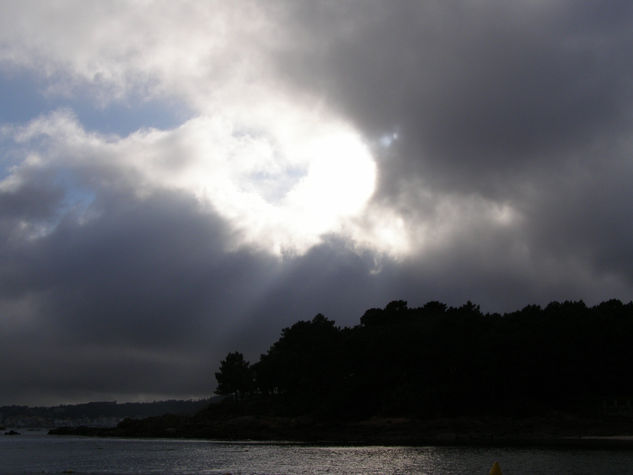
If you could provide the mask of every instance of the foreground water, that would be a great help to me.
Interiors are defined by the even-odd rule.
[[[371,446],[353,447],[241,442],[187,440],[115,439],[49,436],[40,432],[26,432],[18,436],[0,436],[0,474],[35,473],[118,474],[162,473],[181,474],[321,474],[325,473],[392,474],[418,473],[423,474],[488,474],[493,461],[499,461],[504,475],[521,474],[633,474],[633,451],[619,450],[534,449],[445,447],[391,447]]]

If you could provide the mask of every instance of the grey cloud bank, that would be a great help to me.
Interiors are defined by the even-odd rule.
[[[565,288],[586,287],[576,280],[578,268],[589,278],[620,280],[619,291],[629,288],[627,246],[618,244],[629,234],[631,158],[631,59],[631,6],[625,2],[608,2],[599,6],[565,2],[491,2],[446,4],[402,2],[397,8],[384,2],[366,2],[363,9],[319,4],[296,7],[298,44],[279,62],[297,84],[307,85],[337,104],[370,137],[398,130],[398,140],[378,159],[380,166],[380,187],[375,199],[388,202],[415,223],[429,221],[441,224],[451,217],[440,211],[446,198],[456,203],[462,224],[457,231],[477,241],[475,245],[460,238],[456,253],[469,247],[470,260],[484,253],[480,270],[494,273],[512,261],[527,278],[530,267],[544,269],[529,278],[528,292],[556,274]],[[477,223],[484,217],[467,213],[474,198],[513,209],[516,219],[505,229],[487,229],[486,223]],[[453,246],[454,234],[442,247],[446,250]],[[437,257],[420,254],[419,263]],[[507,244],[499,248],[500,238]]]
[[[0,139],[0,403],[45,404],[115,398],[122,400],[207,396],[214,388],[213,371],[228,351],[241,350],[253,361],[277,336],[281,328],[321,312],[341,325],[355,325],[365,309],[403,298],[414,306],[436,299],[457,306],[470,299],[487,311],[504,311],[555,300],[582,299],[591,304],[610,298],[633,299],[632,85],[633,10],[628,2],[601,2],[600,7],[568,2],[323,2],[225,3],[187,13],[187,4],[175,7],[159,2],[137,13],[119,4],[105,9],[89,3],[78,31],[45,25],[25,7],[3,5],[4,31],[0,36],[0,75],[7,78],[17,70],[51,87],[42,92],[69,109],[2,124]],[[263,244],[243,239],[247,230],[263,242],[283,224],[284,209],[256,199],[257,184],[246,181],[267,171],[239,157],[239,149],[261,154],[282,180],[301,180],[283,173],[295,162],[275,162],[286,124],[267,130],[265,121],[244,123],[250,109],[265,117],[268,105],[280,105],[296,119],[314,120],[303,108],[320,107],[323,120],[348,124],[371,148],[377,174],[374,194],[357,215],[341,217],[308,239],[309,245],[274,254]],[[107,124],[85,124],[72,108],[98,109],[113,104],[144,108],[153,101],[193,112],[177,127],[113,135]],[[119,18],[118,43],[106,48],[95,33]],[[212,123],[214,140],[197,141]],[[14,18],[29,35],[26,42],[9,19]],[[398,137],[388,145],[379,139],[395,132]],[[20,107],[0,95],[1,107]],[[295,168],[304,174],[313,162],[302,162]],[[233,195],[247,201],[232,209]],[[125,106],[110,109],[124,117]]]

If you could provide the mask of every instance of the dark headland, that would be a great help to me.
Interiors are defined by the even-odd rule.
[[[357,444],[395,444],[412,445],[437,444],[617,447],[633,447],[633,379],[629,376],[633,356],[633,304],[611,300],[589,308],[582,301],[549,303],[546,307],[530,306],[504,315],[483,313],[470,301],[461,307],[449,307],[439,302],[430,302],[419,308],[409,308],[404,301],[393,301],[384,308],[366,310],[357,326],[341,328],[320,314],[309,321],[302,321],[282,330],[280,338],[252,365],[238,351],[228,354],[216,371],[217,393],[226,397],[193,415],[167,415],[138,419],[125,419],[113,428],[76,427],[52,429],[51,434],[135,437],[173,437],[230,440],[240,439]]]

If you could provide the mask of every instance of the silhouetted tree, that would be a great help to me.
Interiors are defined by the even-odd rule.
[[[254,388],[253,374],[249,362],[244,360],[242,353],[238,352],[230,352],[225,359],[221,361],[219,371],[214,374],[218,384],[215,393],[222,395],[233,395],[237,401]]]
[[[264,394],[277,394],[283,396],[290,411],[297,404],[314,407],[324,402],[338,378],[340,363],[340,331],[335,325],[334,321],[328,319],[319,313],[310,321],[300,321],[288,328],[283,329],[281,338],[271,346],[267,353],[263,355],[255,367],[257,385]]]

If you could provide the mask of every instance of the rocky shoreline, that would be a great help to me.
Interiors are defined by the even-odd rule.
[[[633,422],[627,419],[617,420],[581,419],[567,416],[549,417],[533,417],[521,419],[500,417],[433,419],[387,418],[376,418],[354,421],[318,420],[308,417],[290,417],[243,415],[208,418],[167,415],[139,420],[127,419],[113,428],[67,427],[53,429],[49,433],[53,435],[72,435],[106,437],[177,438],[189,438],[219,440],[280,441],[298,443],[327,443],[351,445],[416,445],[544,446],[559,447],[633,448]]]

